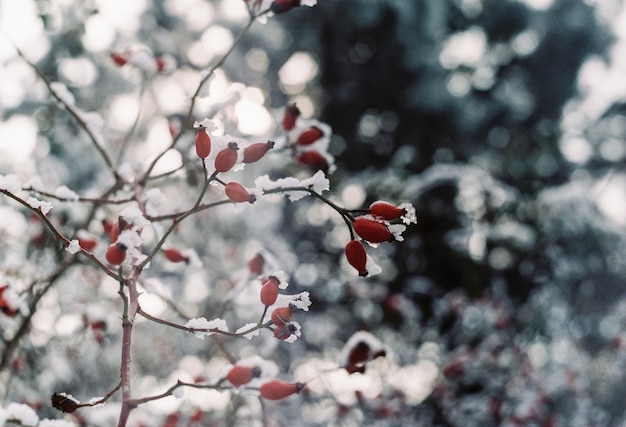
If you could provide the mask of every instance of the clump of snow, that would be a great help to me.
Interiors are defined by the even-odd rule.
[[[65,250],[72,254],[76,254],[76,253],[80,252],[80,245],[78,240],[76,239],[72,239],[74,240],[71,240]]]
[[[210,330],[218,330],[228,332],[228,327],[225,320],[218,318],[208,321],[206,318],[202,317],[200,318],[194,318],[189,320],[185,325],[185,327],[195,330],[193,332],[198,338],[202,339],[206,336],[212,335],[216,332]]]
[[[405,210],[405,214],[401,217],[404,224],[409,225],[413,223],[417,223],[417,219],[415,207],[412,204],[408,203],[403,203],[398,206],[398,207]]]
[[[150,225],[151,223],[144,216],[140,209],[136,206],[127,206],[120,214],[121,217],[130,224],[136,227],[140,230]]]
[[[284,341],[288,343],[293,343],[298,339],[296,338],[301,337],[301,326],[298,322],[294,321],[289,322],[293,327],[293,331],[291,335],[287,338],[282,341]]]
[[[287,274],[282,270],[280,270],[275,272],[268,275],[269,277],[273,276],[274,277],[278,280],[278,285],[279,289],[286,289],[289,285],[287,278]]]
[[[289,295],[285,294],[279,294],[277,299],[275,303],[272,308],[286,307],[292,305],[299,310],[308,311],[312,303],[310,298],[310,294],[308,291],[304,291],[298,294]]]
[[[296,189],[299,188],[306,188],[314,191],[318,193],[329,190],[330,186],[329,180],[327,179],[322,171],[318,171],[311,177],[302,181],[294,177],[288,177],[279,179],[274,181],[270,179],[268,175],[259,176],[255,181],[255,188],[262,194],[267,191],[284,189],[283,193],[287,194],[292,201],[298,200],[309,194],[308,192]]]
[[[106,401],[103,401],[104,397],[102,396],[98,397],[93,397],[87,402],[90,406],[95,407],[100,407],[104,406]]]
[[[367,254],[366,261],[366,270],[368,274],[369,277],[377,275],[381,273],[382,272],[382,268],[368,255]]]
[[[387,226],[389,230],[393,235],[396,241],[402,241],[405,239],[402,235],[402,233],[406,230],[406,226],[401,224],[391,224]]]
[[[59,187],[55,190],[54,194],[57,198],[66,200],[71,201],[78,201],[79,199],[79,195],[67,187],[67,186],[64,185]]]
[[[39,200],[33,197],[29,197],[26,201],[27,204],[31,207],[36,210],[39,210],[45,215],[49,214],[47,213],[52,209],[53,205],[49,202]]]
[[[208,132],[212,132],[216,130],[218,127],[214,121],[207,118],[202,119],[204,120],[199,121],[195,121],[193,125],[194,128],[198,129],[201,127],[205,128]]]

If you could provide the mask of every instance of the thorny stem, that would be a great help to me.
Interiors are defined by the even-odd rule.
[[[122,330],[122,344],[120,372],[122,388],[122,403],[118,423],[118,427],[122,427],[126,426],[130,412],[134,407],[131,403],[131,352],[132,332],[135,318],[139,308],[137,285],[137,279],[141,272],[141,268],[135,266],[127,279],[121,279],[119,293],[123,301]],[[124,287],[128,288],[128,295],[125,294]]]

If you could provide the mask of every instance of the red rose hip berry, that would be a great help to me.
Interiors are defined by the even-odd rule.
[[[301,383],[288,383],[278,380],[272,380],[265,383],[261,386],[259,390],[261,397],[270,400],[279,400],[300,392],[305,386]]]
[[[316,170],[321,170],[325,173],[327,173],[329,169],[329,165],[327,159],[318,152],[313,150],[309,150],[301,153],[298,157],[298,161],[300,164],[308,166]]]
[[[353,224],[354,231],[362,238],[367,241],[375,244],[390,241],[392,238],[392,234],[385,224],[371,219],[360,217],[355,220]]]
[[[216,171],[221,172],[226,172],[230,170],[235,164],[237,160],[237,152],[239,148],[236,142],[230,142],[227,147],[221,150],[217,155],[215,159],[215,167]]]
[[[277,326],[282,326],[291,320],[292,314],[295,308],[291,305],[287,307],[282,307],[274,310],[271,315],[271,319],[273,323]]]
[[[261,159],[274,145],[274,141],[268,141],[266,142],[261,142],[252,144],[243,150],[243,163],[253,163]]]
[[[366,268],[367,259],[367,255],[364,247],[362,243],[358,240],[352,240],[345,246],[345,254],[348,261],[351,266],[352,266],[358,271],[359,275],[363,277],[368,275],[368,272]]]
[[[195,140],[195,144],[196,152],[199,157],[203,159],[207,157],[210,153],[211,149],[211,139],[209,135],[203,126],[200,126],[197,133]]]
[[[290,104],[286,107],[282,121],[282,125],[284,130],[288,131],[292,130],[295,126],[296,121],[298,117],[299,117],[301,113],[296,104]]]
[[[312,144],[324,136],[323,132],[319,127],[313,126],[304,130],[298,137],[296,141],[298,145],[303,146],[311,145]]]
[[[167,259],[172,262],[176,263],[183,262],[187,263],[189,262],[189,258],[183,255],[181,251],[179,249],[175,248],[168,248],[164,250],[164,254],[166,258]]]
[[[276,302],[279,292],[279,281],[275,276],[270,276],[263,284],[260,293],[260,298],[262,303],[267,306],[274,304]]]
[[[253,203],[256,201],[256,197],[250,194],[248,190],[239,183],[237,182],[230,182],[225,185],[225,192],[228,198],[232,201],[236,203],[240,203],[245,202]]]
[[[126,257],[126,253],[127,249],[125,245],[118,242],[119,243],[114,243],[109,246],[106,252],[106,258],[109,263],[115,265],[119,265],[123,263]]]
[[[233,386],[238,387],[245,384],[249,383],[252,379],[257,378],[261,375],[261,369],[257,366],[252,367],[239,365],[234,365],[226,375],[226,380],[230,382]]]
[[[371,214],[378,217],[382,218],[386,220],[393,220],[399,218],[407,212],[402,208],[397,207],[387,202],[381,201],[376,201],[370,205],[369,209]]]

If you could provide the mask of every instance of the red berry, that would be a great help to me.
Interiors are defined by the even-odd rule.
[[[291,395],[299,393],[305,386],[301,383],[286,383],[282,381],[278,380],[272,380],[262,384],[259,390],[261,397],[270,400],[279,400],[287,397]]]
[[[286,107],[282,121],[282,125],[284,130],[288,131],[294,128],[297,119],[301,113],[296,104],[290,104]]]
[[[301,153],[298,157],[298,161],[302,164],[311,167],[316,170],[321,170],[327,174],[329,167],[328,161],[318,152],[313,150],[309,150]]]
[[[116,65],[121,67],[127,63],[129,58],[127,57],[130,56],[126,53],[119,53],[111,52],[110,55],[111,59],[113,60]]]
[[[112,222],[108,219],[103,219],[102,221],[103,229],[104,233],[109,236],[111,235],[111,233],[113,226],[113,222]]]
[[[262,254],[258,253],[248,261],[247,265],[249,270],[251,274],[256,275],[260,275],[263,271],[265,260]]]
[[[122,263],[125,259],[126,255],[126,250],[127,250],[126,246],[118,242],[119,243],[114,243],[110,245],[106,252],[106,258],[109,263],[114,265],[118,265]]]
[[[209,135],[203,126],[200,126],[197,133],[195,140],[195,146],[197,155],[201,158],[206,158],[210,154],[211,148],[211,139]]]
[[[312,144],[324,136],[323,132],[319,127],[312,126],[305,130],[298,136],[297,140],[297,144],[303,146],[310,145]]]
[[[274,310],[271,315],[271,319],[274,324],[278,326],[282,326],[291,320],[292,314],[295,308],[291,305],[287,307],[278,308]]]
[[[368,272],[366,268],[367,258],[366,252],[364,247],[362,243],[358,240],[352,240],[345,246],[345,254],[349,264],[353,266],[358,272],[360,276],[367,276]]]
[[[243,163],[253,163],[259,160],[266,154],[269,149],[273,148],[275,142],[271,141],[255,143],[247,147],[243,151]]]
[[[357,372],[363,373],[365,370],[365,364],[369,359],[370,346],[365,342],[361,341],[354,346],[351,350],[348,356],[348,360],[346,365],[344,368],[351,374]]]
[[[263,284],[260,293],[260,298],[262,303],[267,306],[274,304],[276,302],[279,292],[279,286],[278,288],[279,281],[276,277],[270,276]]]
[[[399,218],[407,212],[402,208],[397,207],[387,202],[381,201],[376,201],[370,205],[369,209],[371,214],[382,218],[386,220],[393,220]]]
[[[225,192],[228,198],[232,201],[238,203],[247,202],[252,203],[256,200],[255,196],[250,194],[247,189],[237,182],[228,182],[225,187]]]
[[[390,241],[392,238],[392,234],[384,223],[361,217],[354,220],[353,226],[356,233],[365,240],[371,243],[380,243]]]
[[[289,11],[295,7],[300,6],[300,0],[274,0],[270,6],[270,9],[273,13],[278,14],[284,13]]]
[[[15,307],[3,296],[4,292],[8,287],[7,285],[0,287],[0,311],[6,315],[7,316],[11,317],[17,314],[18,310],[19,309]]]
[[[237,143],[233,142],[230,142],[227,147],[221,150],[217,155],[215,159],[215,167],[216,171],[221,172],[226,172],[230,170],[235,164],[237,160],[237,150],[239,149]]]
[[[164,254],[167,259],[172,262],[178,263],[179,262],[183,262],[187,263],[189,262],[189,258],[183,255],[179,249],[175,248],[168,248],[164,250]]]
[[[119,236],[120,232],[126,229],[130,229],[130,226],[123,218],[119,217],[118,220],[113,223],[110,228],[109,234],[110,242],[114,244],[117,240]]]
[[[115,243],[117,241],[119,234],[120,230],[120,226],[119,221],[115,221],[111,226],[109,230],[109,239],[111,243]]]
[[[97,240],[94,238],[83,237],[85,238],[80,238],[78,239],[80,247],[85,250],[89,252],[93,251],[97,244]]]
[[[275,330],[274,328],[274,335],[277,339],[284,340],[288,339],[291,335],[297,331],[297,330],[296,326],[292,323],[284,323],[276,328]]]
[[[238,387],[245,384],[249,383],[253,378],[258,378],[261,374],[261,370],[258,366],[250,367],[248,366],[234,365],[227,374],[226,378],[233,386]]]

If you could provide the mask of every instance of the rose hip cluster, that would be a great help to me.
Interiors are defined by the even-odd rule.
[[[274,327],[273,333],[276,338],[282,340],[289,340],[294,334],[298,335],[300,332],[299,324],[291,321],[293,313],[299,309],[294,304],[290,303],[285,306],[279,306],[282,304],[277,304],[280,293],[280,289],[286,288],[287,284],[278,277],[274,275],[270,275],[261,278],[260,300],[267,310],[274,305],[271,315],[271,320]],[[251,274],[258,276],[262,274],[265,261],[262,253],[258,253],[248,261],[248,268]]]
[[[245,147],[240,155],[240,147],[238,143],[233,141],[228,143],[226,147],[221,149],[215,156],[214,161],[214,166],[215,174],[228,172],[234,168],[237,163],[248,164],[256,162],[262,159],[270,149],[274,148],[274,142],[269,140],[268,141],[254,143]],[[212,145],[212,140],[209,133],[213,128],[212,123],[207,120],[193,124],[197,129],[195,140],[195,149],[197,155],[204,163],[211,153]],[[236,203],[254,203],[256,200],[256,196],[250,193],[243,185],[235,181],[227,182],[217,181],[223,183],[226,196],[232,201]]]
[[[351,217],[351,234],[352,238],[345,247],[345,253],[348,263],[358,271],[359,276],[365,277],[373,272],[369,271],[375,266],[366,253],[362,240],[373,246],[394,240],[402,240],[402,233],[406,227],[397,223],[400,219],[405,224],[416,223],[415,208],[407,203],[397,206],[384,201],[375,201],[366,211],[353,211],[353,213],[361,213],[362,215],[355,218]]]

